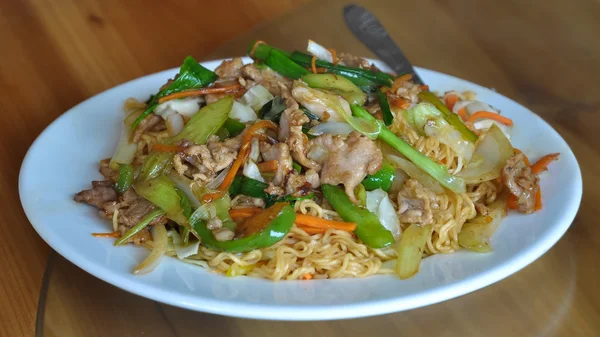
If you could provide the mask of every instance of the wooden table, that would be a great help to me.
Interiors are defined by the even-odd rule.
[[[55,256],[44,305],[53,305],[54,314],[48,312],[41,331],[51,336],[143,335],[148,336],[234,335],[255,336],[364,335],[370,332],[380,335],[483,336],[594,336],[600,334],[600,292],[596,289],[600,272],[597,266],[600,231],[597,220],[600,185],[597,180],[600,157],[598,135],[600,124],[600,44],[597,36],[600,31],[600,4],[593,0],[555,1],[425,1],[363,1],[383,22],[410,59],[420,66],[444,72],[493,88],[532,109],[553,125],[572,147],[580,163],[584,179],[584,196],[579,214],[564,238],[541,259],[510,278],[467,296],[422,309],[361,320],[312,323],[278,323],[226,318],[155,305],[150,301],[125,293],[89,276],[61,258]],[[18,199],[17,183],[20,163],[31,142],[57,116],[79,102],[124,81],[178,65],[188,53],[201,60],[243,54],[250,38],[261,38],[285,49],[302,49],[309,37],[326,45],[360,55],[372,55],[350,35],[341,18],[342,1],[322,1],[306,4],[290,1],[212,1],[205,4],[194,3],[133,1],[4,0],[0,6],[0,108],[3,118],[0,135],[1,176],[0,187],[3,197],[0,254],[0,336],[30,336],[34,334],[37,305],[50,248],[39,238],[25,218]],[[108,296],[128,296],[124,308],[113,302],[113,310],[96,310],[94,305],[103,298],[94,289]],[[83,311],[94,312],[85,319],[75,319]]]

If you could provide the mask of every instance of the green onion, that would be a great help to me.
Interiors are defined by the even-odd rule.
[[[117,246],[127,242],[131,237],[139,232],[147,226],[150,222],[156,218],[165,214],[165,211],[159,208],[154,210],[145,216],[140,222],[130,229],[118,240],[113,244]]]
[[[448,173],[446,167],[436,163],[430,158],[422,154],[410,145],[396,135],[382,124],[381,131],[378,138],[382,140],[399,152],[405,156],[418,167],[434,178],[434,179],[447,188],[456,193],[462,193],[466,191],[466,186],[464,180]],[[362,106],[352,105],[351,108],[355,116],[369,120],[377,120],[367,112]]]
[[[293,79],[297,79],[306,74],[311,73],[307,70],[293,61],[287,56],[282,52],[276,49],[272,49],[269,54],[265,60],[265,63],[273,70],[282,75]]]
[[[131,164],[119,164],[119,177],[115,185],[115,188],[119,194],[122,194],[129,189],[134,179],[134,170]]]
[[[388,126],[392,124],[394,118],[390,108],[389,102],[386,94],[378,90],[377,95],[379,99],[384,122],[386,126]]]
[[[421,91],[418,95],[421,99],[428,102],[433,104],[444,116],[444,119],[451,125],[460,132],[465,139],[471,142],[477,142],[478,136],[472,131],[460,120],[459,116],[450,111],[442,101],[434,94],[428,91]]]
[[[242,133],[246,126],[246,125],[236,119],[228,118],[223,125],[223,129],[224,128],[228,131],[229,135],[229,137],[234,137]]]

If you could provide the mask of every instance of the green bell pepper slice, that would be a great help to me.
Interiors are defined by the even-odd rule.
[[[354,205],[344,191],[339,187],[325,184],[321,186],[322,192],[329,203],[344,221],[356,223],[357,227],[354,232],[365,244],[373,248],[383,248],[395,242],[394,238],[391,232],[386,229],[380,222],[377,216],[366,209]]]
[[[395,177],[395,168],[388,162],[384,161],[381,169],[372,175],[368,175],[362,182],[362,184],[367,191],[372,191],[377,189],[381,189],[388,192],[392,185]]]
[[[248,234],[241,238],[225,241],[219,241],[215,239],[212,233],[206,226],[206,222],[202,220],[198,220],[191,224],[194,229],[201,239],[202,244],[212,249],[235,253],[240,252],[244,252],[269,247],[282,240],[291,229],[295,221],[296,216],[293,208],[287,203],[277,203],[264,211],[248,219],[246,223],[251,222],[251,224],[241,230]],[[256,228],[262,226],[262,228]]]

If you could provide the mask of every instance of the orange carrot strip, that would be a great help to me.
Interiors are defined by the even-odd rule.
[[[331,48],[332,49],[328,49],[329,51],[332,55],[333,62],[334,66],[337,65],[338,65],[339,61],[338,57],[337,59],[337,54],[336,50]]]
[[[507,201],[507,206],[508,208],[513,210],[518,209],[518,205],[517,198],[514,194],[509,194]]]
[[[541,191],[541,188],[538,188],[538,189],[535,196],[535,210],[538,211],[542,209]]]
[[[317,70],[316,65],[317,56],[313,56],[311,60],[311,71],[315,74],[317,74]]]
[[[308,273],[304,275],[303,278],[305,280],[311,280],[313,278],[311,274],[309,273]]]
[[[403,74],[395,79],[392,85],[391,90],[394,93],[402,86],[404,82],[410,81],[412,78],[412,74]]]
[[[251,58],[254,58],[254,55],[256,47],[261,44],[268,44],[265,41],[261,40],[256,40],[251,50],[250,55]]]
[[[547,166],[552,162],[556,160],[558,160],[558,158],[560,154],[558,153],[553,153],[544,156],[531,166],[533,173],[538,174],[544,171],[545,170],[547,170]]]
[[[115,232],[103,233],[92,233],[92,236],[102,238],[117,238],[121,237],[121,233],[118,231],[113,231]]]
[[[468,120],[467,111],[466,113],[466,108],[464,107],[462,108],[458,111],[459,118],[460,117],[463,121],[467,121]]]
[[[229,214],[233,217],[249,217],[261,212],[264,209],[260,208],[240,208],[236,209],[230,209]]]
[[[527,166],[531,167],[531,164],[527,156],[524,153],[524,162]],[[514,153],[517,154],[523,153],[522,151],[516,148],[513,148]]]
[[[222,87],[216,87],[206,88],[187,90],[175,93],[161,97],[158,101],[159,104],[173,99],[182,98],[193,96],[205,95],[206,94],[225,93],[232,92],[241,87],[241,84],[234,84],[234,85]]]
[[[170,145],[157,143],[157,144],[152,145],[152,150],[158,152],[170,152],[177,153],[185,151],[185,147],[176,145]]]
[[[277,170],[279,165],[279,162],[276,160],[270,160],[272,161],[268,161],[262,162],[257,164],[259,171],[264,172],[273,172]]]
[[[494,120],[509,126],[510,126],[514,125],[512,120],[508,118],[495,113],[490,112],[486,111],[478,111],[471,115],[467,121],[470,122],[474,122],[479,119],[485,118]]]
[[[447,109],[452,110],[454,106],[460,99],[458,95],[454,94],[450,94],[445,96],[445,105],[449,108]]]
[[[427,85],[420,85],[419,88],[423,91],[429,91],[429,86]]]
[[[393,105],[402,109],[406,109],[410,108],[410,103],[408,102],[404,99],[400,97],[398,97],[390,99],[390,103]]]
[[[318,217],[301,214],[296,214],[296,218],[295,223],[303,227],[312,227],[326,229],[336,229],[351,232],[355,230],[357,225],[354,223],[338,221],[323,219]]]
[[[207,193],[202,196],[202,201],[206,203],[209,202],[210,202],[223,196],[223,192],[220,191],[218,192]]]

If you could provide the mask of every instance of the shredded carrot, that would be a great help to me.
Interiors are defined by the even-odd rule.
[[[356,228],[356,223],[338,221],[323,219],[318,217],[301,214],[297,213],[295,223],[303,227],[311,227],[327,229],[329,228],[334,229],[342,230],[350,232],[354,231]]]
[[[391,90],[394,93],[402,86],[404,82],[410,81],[412,78],[412,74],[403,74],[395,79],[392,85]]]
[[[152,145],[152,150],[158,152],[170,152],[177,153],[185,151],[185,147],[177,145],[170,145],[157,143],[157,144]]]
[[[535,210],[538,211],[542,209],[541,191],[541,188],[538,188],[538,189],[535,196]]]
[[[118,231],[113,231],[115,232],[103,233],[92,233],[92,236],[102,238],[117,238],[121,237],[121,233]]]
[[[404,99],[400,97],[397,97],[390,99],[390,103],[395,106],[402,109],[406,109],[410,108],[410,103]]]
[[[552,162],[556,160],[558,160],[558,158],[560,154],[558,153],[553,153],[544,156],[535,163],[535,164],[531,165],[531,170],[532,168],[533,173],[538,174],[544,171],[545,170],[547,170],[547,166]]]
[[[264,209],[260,208],[238,208],[234,209],[230,209],[229,214],[233,217],[249,217],[261,212]]]
[[[460,117],[463,121],[467,121],[468,120],[467,111],[466,113],[466,108],[464,107],[462,108],[458,111],[459,118]]]
[[[333,62],[334,65],[338,65],[339,61],[338,57],[337,59],[337,54],[336,50],[331,48],[332,49],[328,49],[332,56]]]
[[[311,69],[314,74],[317,74],[317,70],[316,65],[317,56],[313,56],[311,60]]]
[[[268,44],[265,41],[261,40],[257,40],[254,44],[251,50],[250,55],[251,58],[254,58],[255,49],[256,49],[258,45],[263,44]]]
[[[277,170],[279,166],[279,162],[276,160],[270,160],[272,161],[267,161],[257,164],[259,171],[264,172],[273,172]]]
[[[220,186],[218,188],[221,194],[228,190],[236,175],[238,170],[242,165],[250,151],[249,152],[250,142],[258,130],[265,128],[271,129],[277,131],[279,127],[274,122],[267,120],[262,120],[250,126],[244,137],[237,157]],[[214,192],[203,195],[202,200],[206,202],[210,200],[214,200]]]
[[[427,85],[420,85],[420,86],[419,88],[423,91],[429,91],[429,86]]]
[[[304,275],[303,278],[305,280],[310,280],[314,277],[309,273],[308,273]]]
[[[524,162],[527,166],[531,167],[531,164],[527,156],[524,153]],[[517,154],[523,153],[522,151],[516,148],[513,148],[514,153]]]
[[[509,126],[513,126],[513,121],[510,119],[506,117],[500,115],[496,113],[485,111],[477,111],[469,117],[468,122],[474,122],[479,119],[485,118],[494,120]]]
[[[217,192],[207,193],[202,196],[202,201],[206,203],[209,202],[210,202],[223,196],[223,192],[221,191]]]
[[[222,87],[214,87],[197,89],[187,90],[175,93],[161,97],[158,101],[159,104],[173,99],[210,94],[221,93],[227,93],[232,92],[240,88],[242,86],[239,84],[234,84],[234,85]]]
[[[445,96],[445,105],[449,108],[447,109],[452,110],[454,106],[460,99],[458,95],[454,94],[450,94]]]
[[[507,206],[508,208],[513,210],[518,209],[518,205],[517,198],[514,194],[509,194],[507,201]]]

